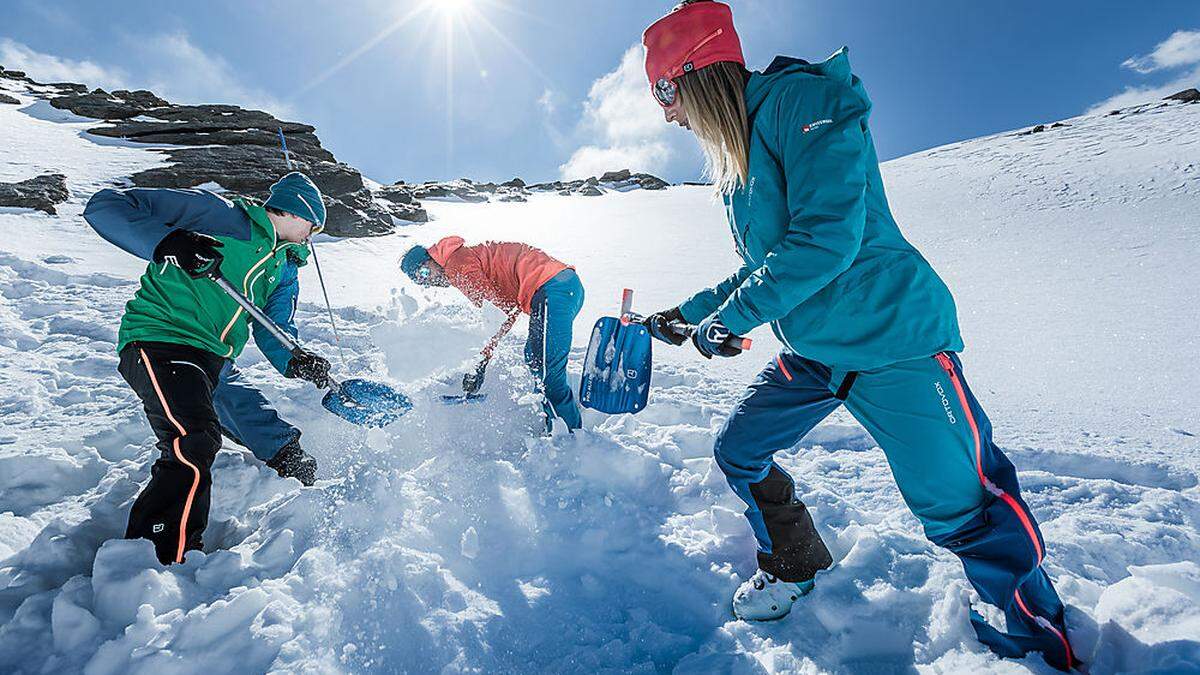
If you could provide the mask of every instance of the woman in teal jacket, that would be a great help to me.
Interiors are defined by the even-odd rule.
[[[695,132],[707,157],[709,171],[724,200],[734,241],[744,265],[725,280],[646,320],[654,337],[679,346],[686,338],[671,329],[679,321],[699,325],[691,341],[706,358],[739,354],[722,344],[765,323],[785,346],[750,386],[715,440],[715,458],[733,490],[747,503],[746,513],[758,542],[758,572],[734,594],[733,609],[741,619],[775,619],[786,615],[797,598],[812,589],[815,574],[833,563],[805,505],[796,497],[792,479],[773,459],[774,452],[793,447],[828,414],[843,403],[883,449],[903,497],[932,541],[960,555],[966,574],[985,601],[1006,611],[1006,633],[972,614],[979,638],[1005,657],[1040,650],[1050,664],[1066,669],[1075,663],[1064,626],[1064,608],[1041,566],[1045,547],[1035,519],[1021,497],[1014,467],[992,441],[989,420],[967,386],[957,354],[963,349],[952,295],[929,264],[901,233],[889,209],[868,123],[871,103],[843,48],[819,65],[780,56],[763,72],[747,72],[729,6],[709,0],[692,0],[652,25],[644,34],[647,76],[667,119]]]

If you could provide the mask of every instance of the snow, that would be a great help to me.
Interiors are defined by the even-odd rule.
[[[972,593],[955,558],[927,543],[892,483],[885,458],[858,424],[841,410],[778,459],[796,482],[837,562],[785,620],[763,625],[732,620],[728,599],[754,567],[753,540],[737,500],[710,459],[713,437],[746,383],[778,347],[767,331],[755,332],[754,351],[735,359],[704,361],[687,349],[658,349],[650,405],[640,414],[608,417],[586,410],[584,432],[537,437],[536,399],[520,356],[523,325],[503,342],[484,388],[487,401],[462,407],[440,404],[503,317],[495,308],[476,309],[452,291],[415,288],[396,269],[405,248],[446,235],[529,241],[576,265],[588,296],[575,328],[574,377],[595,318],[616,313],[622,287],[635,288],[635,311],[662,310],[735,269],[737,260],[720,209],[702,186],[616,193],[590,199],[535,194],[528,203],[428,203],[434,221],[383,238],[318,242],[349,365],[337,369],[391,380],[414,398],[415,410],[388,429],[364,431],[323,412],[314,388],[278,377],[253,347],[239,364],[304,434],[305,448],[321,461],[320,480],[312,489],[278,477],[239,446],[228,444],[214,465],[213,507],[203,550],[166,569],[156,563],[149,542],[121,540],[130,503],[146,478],[154,448],[137,400],[115,372],[115,327],[144,265],[100,240],[79,217],[88,194],[164,160],[134,145],[100,144],[77,118],[51,117],[32,91],[21,90],[22,106],[0,106],[0,180],[21,180],[49,170],[67,173],[71,196],[56,218],[24,210],[0,213],[0,563],[0,671],[25,673],[350,672],[897,672],[1049,672],[1039,658],[1000,661],[977,643],[966,617]],[[1033,136],[1005,134],[940,148],[889,163],[884,172],[897,218],[956,293],[967,343],[966,372],[1021,473],[1022,487],[1046,534],[1048,570],[1069,605],[1074,642],[1095,673],[1200,671],[1200,462],[1196,306],[1199,106],[1173,105],[1120,116],[1080,118]],[[337,352],[313,271],[308,271],[298,315],[302,338],[328,356]]]

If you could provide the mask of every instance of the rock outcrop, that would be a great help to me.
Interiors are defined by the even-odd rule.
[[[0,206],[36,209],[51,215],[57,215],[55,206],[67,200],[69,195],[66,183],[66,176],[61,174],[46,174],[15,183],[0,183]]]
[[[369,236],[387,234],[400,225],[429,220],[420,200],[526,202],[534,192],[595,197],[614,191],[665,189],[670,184],[655,176],[623,169],[586,179],[528,184],[519,177],[502,183],[478,182],[468,179],[411,184],[403,181],[371,190],[359,172],[323,147],[312,125],[280,120],[269,113],[230,105],[176,105],[147,90],[104,90],[73,83],[36,83],[22,72],[0,68],[0,78],[20,81],[29,92],[48,99],[53,107],[103,122],[88,130],[89,134],[147,144],[148,149],[167,155],[171,164],[135,173],[130,179],[135,186],[184,188],[216,184],[229,193],[265,199],[270,184],[289,169],[280,145],[280,133],[286,140],[293,167],[310,175],[325,194],[328,214],[326,232],[335,236]]]
[[[600,196],[612,191],[622,192],[635,189],[662,190],[669,186],[667,182],[650,174],[634,173],[627,169],[611,171],[597,177],[568,181],[558,181],[530,184],[519,178],[501,183],[477,182],[464,178],[452,181],[431,182],[408,184],[402,181],[385,188],[406,193],[418,199],[448,200],[480,203],[494,200],[502,202],[525,202],[534,193],[554,193],[565,196]]]
[[[1194,88],[1181,91],[1166,97],[1164,100],[1170,100],[1181,101],[1189,103],[1196,103],[1200,102],[1200,90]]]
[[[89,130],[90,134],[148,144],[172,146],[150,149],[168,155],[171,164],[137,173],[129,178],[135,186],[184,188],[214,183],[230,193],[264,199],[272,182],[289,169],[279,141],[281,132],[286,139],[293,167],[310,175],[325,195],[328,214],[326,232],[335,236],[367,236],[387,234],[399,225],[429,219],[418,201],[402,203],[375,195],[366,185],[359,171],[337,160],[321,143],[311,125],[280,120],[268,113],[229,105],[175,105],[146,90],[109,92],[72,83],[40,84],[29,79],[23,72],[0,69],[0,77],[26,82],[35,94],[47,97],[53,107],[104,122]]]

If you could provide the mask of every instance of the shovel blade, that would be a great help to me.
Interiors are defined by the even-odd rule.
[[[487,394],[481,394],[477,393],[465,394],[443,395],[441,398],[442,402],[448,405],[457,405],[483,401],[487,398]]]
[[[652,366],[651,337],[642,324],[623,322],[614,317],[603,317],[595,324],[584,361],[584,368],[580,388],[580,405],[610,414],[635,413],[645,408],[648,399]]]
[[[351,379],[342,382],[340,386],[327,392],[322,401],[322,405],[331,412],[356,425],[374,428],[383,427],[395,421],[413,407],[410,399],[402,393],[383,383],[361,379]]]

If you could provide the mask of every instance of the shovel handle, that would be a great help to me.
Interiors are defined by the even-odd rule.
[[[732,335],[722,343],[742,351],[750,351],[753,341],[751,338]],[[696,333],[697,326],[690,324],[679,322],[673,322],[669,325],[677,332],[690,338]]]
[[[210,269],[207,276],[228,295],[254,320],[264,328],[294,355],[303,348],[297,340],[280,329],[275,323],[216,271],[215,267]],[[328,380],[330,388],[339,388],[340,384],[330,376]]]

